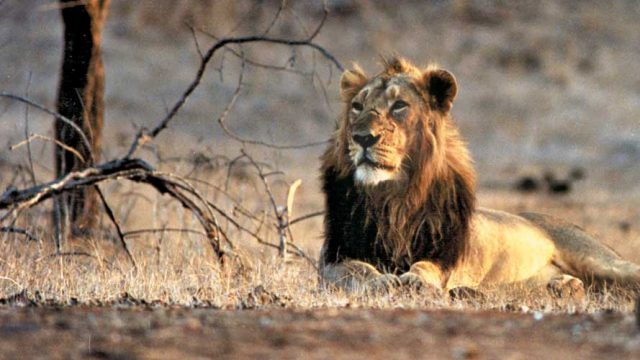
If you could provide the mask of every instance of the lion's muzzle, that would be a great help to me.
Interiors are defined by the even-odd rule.
[[[379,141],[380,137],[380,135],[374,135],[369,132],[364,133],[363,131],[363,133],[355,134],[354,133],[352,137],[354,142],[358,144],[365,149],[375,144]]]

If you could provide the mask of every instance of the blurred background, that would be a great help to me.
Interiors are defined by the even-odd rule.
[[[640,224],[640,71],[640,3],[636,1],[551,1],[519,2],[468,0],[446,1],[366,1],[332,0],[328,1],[329,15],[315,42],[328,50],[346,67],[357,61],[369,75],[378,73],[380,55],[399,54],[418,64],[437,63],[456,75],[460,89],[452,112],[471,149],[479,175],[481,205],[511,210],[544,210],[582,224],[605,237],[628,257],[640,259],[636,224]],[[218,37],[263,34],[298,39],[306,38],[323,18],[321,1],[272,1],[142,0],[138,1],[112,0],[103,40],[106,87],[106,106],[103,159],[122,157],[140,126],[153,126],[166,112],[193,79],[200,57],[188,24],[194,26],[198,45],[205,50]],[[252,44],[218,53],[210,65],[204,81],[168,129],[141,155],[161,168],[185,175],[197,168],[210,168],[212,182],[221,159],[234,159],[242,145],[226,136],[216,121],[236,89],[241,61],[237,56],[241,50],[248,59],[240,97],[226,119],[229,128],[242,137],[285,146],[329,139],[341,106],[338,94],[339,71],[312,49],[264,44]],[[0,3],[0,91],[25,95],[50,108],[54,109],[62,55],[62,25],[56,1],[6,0]],[[285,174],[275,182],[280,195],[295,178],[303,179],[296,212],[302,214],[323,209],[318,179],[319,159],[325,146],[286,150],[246,144],[246,150]],[[0,184],[3,188],[15,181],[15,169],[27,163],[25,148],[9,152],[8,147],[25,138],[25,110],[22,104],[0,99]],[[50,143],[34,144],[37,180],[51,180],[53,156]],[[295,230],[295,235],[314,255],[322,242],[321,218]],[[30,131],[52,135],[52,118],[32,109],[28,113]],[[246,189],[261,188],[240,166],[233,169],[241,202]],[[566,191],[547,191],[547,186],[557,179],[576,179]],[[127,228],[150,221],[143,216],[127,217]],[[126,194],[122,184],[111,184],[107,191],[114,196]],[[132,208],[118,204],[119,216],[124,217]],[[255,210],[269,206],[256,201]]]

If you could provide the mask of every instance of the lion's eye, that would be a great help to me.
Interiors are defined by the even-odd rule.
[[[359,112],[363,110],[363,104],[359,102],[355,102],[355,100],[352,104],[352,109],[357,112]]]
[[[391,107],[391,111],[394,112],[400,111],[405,109],[410,105],[406,102],[401,100],[397,100],[399,101],[394,102],[392,106]]]

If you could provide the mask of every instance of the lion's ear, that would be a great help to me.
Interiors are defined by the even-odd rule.
[[[355,65],[353,70],[347,70],[342,74],[340,82],[340,90],[341,96],[343,100],[350,100],[361,87],[366,83],[367,79],[364,73],[359,66]]]
[[[440,69],[435,70],[427,70],[423,75],[423,84],[430,98],[432,107],[445,113],[448,113],[451,109],[455,97],[457,93],[457,83],[454,76],[450,72]]]

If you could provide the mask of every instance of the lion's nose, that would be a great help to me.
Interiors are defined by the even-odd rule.
[[[353,137],[354,142],[355,142],[364,148],[370,147],[376,143],[377,143],[380,138],[380,136],[375,136],[371,134],[362,135],[356,134],[354,134]]]

